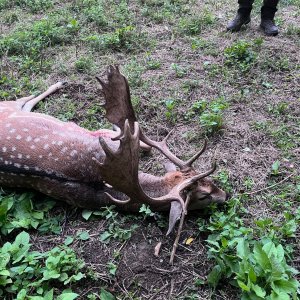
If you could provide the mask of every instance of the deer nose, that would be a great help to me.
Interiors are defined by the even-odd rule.
[[[225,201],[229,200],[230,199],[232,195],[231,194],[226,192],[226,196]]]

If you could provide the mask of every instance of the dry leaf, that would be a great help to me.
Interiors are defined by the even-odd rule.
[[[194,240],[194,238],[193,237],[189,237],[186,241],[185,243],[186,245],[190,245]]]

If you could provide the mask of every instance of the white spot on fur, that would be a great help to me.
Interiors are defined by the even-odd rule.
[[[77,152],[76,150],[72,150],[70,154],[72,157],[76,156]]]

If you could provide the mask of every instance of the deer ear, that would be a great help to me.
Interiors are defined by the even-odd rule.
[[[183,211],[181,203],[180,203],[177,201],[172,201],[171,204],[170,212],[169,217],[169,224],[168,231],[166,235],[169,235],[173,230],[176,224],[176,223],[180,218]]]

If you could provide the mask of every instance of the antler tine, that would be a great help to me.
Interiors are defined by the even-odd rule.
[[[162,141],[158,142],[153,140],[149,138],[141,132],[140,137],[141,141],[157,149],[164,155],[172,162],[176,165],[183,171],[189,170],[192,166],[192,165],[199,157],[205,150],[207,146],[207,142],[205,139],[202,149],[199,151],[191,158],[187,161],[186,162],[180,159],[172,153],[169,149],[167,145],[167,141],[173,130],[168,133],[168,134]]]
[[[169,137],[171,133],[171,131],[162,141],[158,142],[153,140],[148,137],[142,132],[141,132],[140,136],[140,140],[144,142],[146,144],[157,149],[172,162],[181,169],[185,164],[185,162],[181,160],[172,153],[169,149],[167,145],[167,140]]]
[[[186,162],[186,166],[184,167],[188,168],[191,168],[193,163],[197,160],[206,149],[207,145],[207,141],[205,138],[204,143],[204,144],[201,150],[199,151],[191,158]]]
[[[103,89],[107,88],[106,89],[108,88],[108,84],[106,83],[97,76],[95,77],[96,79],[100,84]]]
[[[106,157],[111,158],[115,155],[113,153],[112,151],[108,146],[107,144],[102,137],[99,137],[99,142],[106,155]],[[100,164],[102,164],[99,161],[97,162]]]
[[[131,201],[131,198],[129,198],[126,200],[120,200],[115,198],[107,192],[104,193],[110,198],[110,201],[111,199],[114,203],[122,205],[127,204]],[[100,162],[94,157],[92,157],[92,160],[95,161],[98,166],[101,167],[104,165]],[[103,144],[105,144],[107,144],[103,141],[102,140]],[[102,143],[100,142],[101,143],[102,146]],[[99,140],[100,141],[100,138]],[[107,145],[106,146],[107,148]]]
[[[117,199],[107,192],[104,193],[114,202],[114,203],[123,205],[124,204],[129,204],[127,203],[131,202],[131,198],[129,198],[126,200],[121,200]]]
[[[208,176],[213,173],[216,169],[217,166],[216,161],[213,161],[211,169],[203,173],[199,174],[196,175],[183,181],[180,185],[179,188],[181,191],[189,187],[193,184],[199,180]]]
[[[167,142],[167,141],[171,135],[174,131],[174,129],[170,130],[169,132],[163,140],[162,142],[168,143]]]

